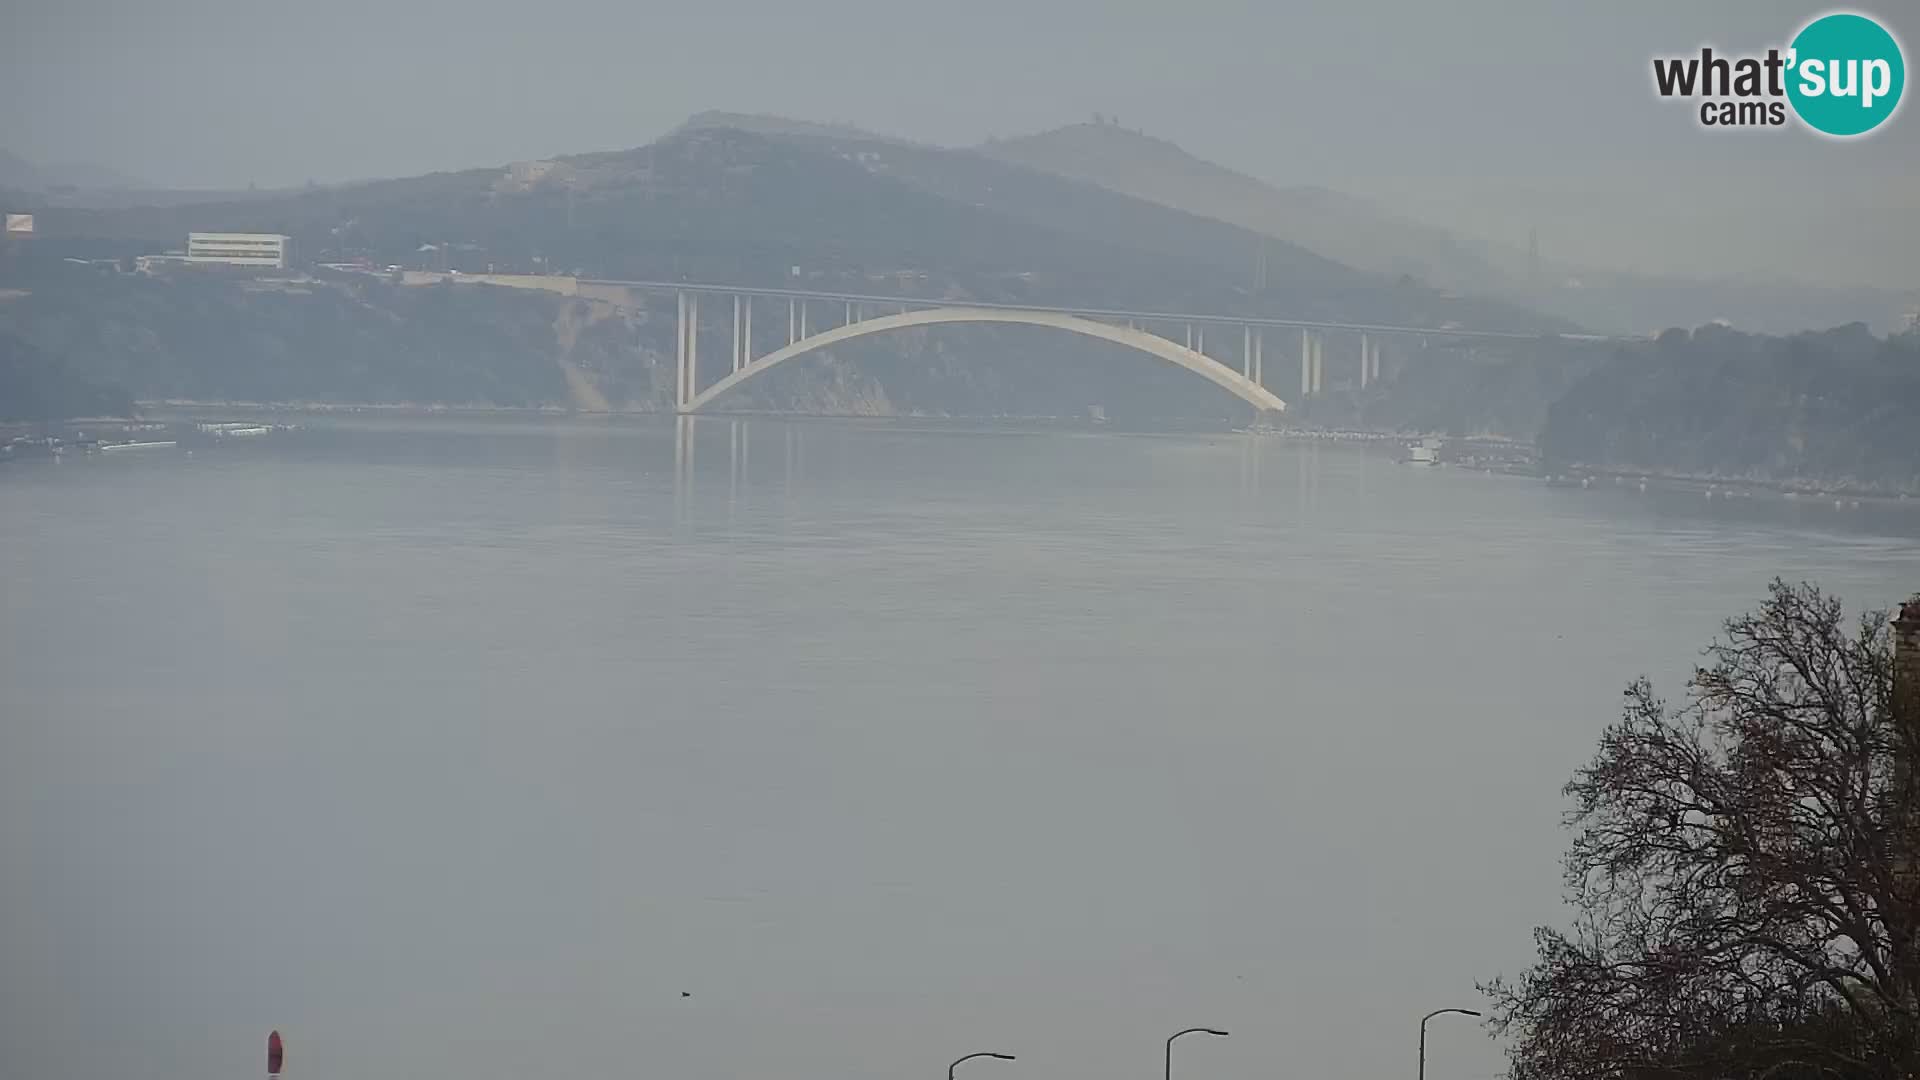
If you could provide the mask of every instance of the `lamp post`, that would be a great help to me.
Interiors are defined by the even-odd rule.
[[[1224,1037],[1228,1035],[1227,1031],[1200,1027],[1187,1029],[1175,1033],[1166,1040],[1165,1071],[1166,1080],[1171,1080],[1171,1054],[1174,1041],[1181,1037],[1189,1034],[1200,1033]]]
[[[1429,1020],[1436,1016],[1447,1014],[1458,1014],[1473,1017],[1480,1017],[1484,1014],[1474,1010],[1455,1008],[1442,1008],[1434,1011],[1422,1017],[1420,1027],[1418,1076],[1419,1080],[1424,1080],[1426,1027]]]
[[[954,1080],[954,1072],[958,1065],[972,1059],[984,1057],[1007,1061],[1012,1061],[1016,1058],[1012,1055],[991,1052],[980,1052],[961,1057],[952,1063],[948,1069],[948,1080]]]

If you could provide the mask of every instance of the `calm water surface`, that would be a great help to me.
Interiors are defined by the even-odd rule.
[[[1920,587],[1920,523],[1904,512],[1548,488],[1530,480],[1405,467],[1353,451],[1231,436],[1158,437],[701,420],[688,446],[671,424],[451,419],[326,421],[252,445],[0,469],[0,1076],[178,1080],[256,1076],[267,1028],[287,1033],[292,1074],[303,1078],[589,1076],[927,1078],[975,1049],[1021,1055],[965,1066],[972,1077],[1157,1077],[1165,1034],[1205,1023],[1233,1036],[1180,1042],[1175,1071],[1192,1078],[1410,1076],[1420,1013],[1478,1003],[1472,983],[1525,963],[1533,924],[1559,918],[1560,784],[1587,758],[1627,679],[1647,672],[1672,693],[1721,618],[1756,604],[1772,575],[1818,579],[1855,604],[1888,605]],[[1428,1073],[1437,1080],[1495,1075],[1499,1048],[1457,1016],[1433,1026]]]

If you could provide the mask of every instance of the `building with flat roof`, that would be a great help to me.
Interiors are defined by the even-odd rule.
[[[216,264],[285,269],[290,237],[280,234],[191,232],[188,238],[186,262],[200,264]]]

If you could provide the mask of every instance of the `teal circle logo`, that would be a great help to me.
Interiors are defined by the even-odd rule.
[[[1852,13],[1834,13],[1817,18],[1801,29],[1790,44],[1787,95],[1796,114],[1810,127],[1829,136],[1848,137],[1870,132],[1892,116],[1901,100],[1905,79],[1904,60],[1898,43],[1889,31],[1869,17]]]

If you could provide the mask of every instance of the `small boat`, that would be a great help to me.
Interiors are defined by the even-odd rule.
[[[53,438],[29,439],[22,437],[9,442],[5,447],[5,458],[11,460],[58,460],[68,448]]]
[[[98,451],[102,453],[131,450],[145,450],[177,447],[178,443],[174,440],[146,441],[106,444],[101,444]]]
[[[1407,447],[1407,456],[1403,459],[1404,463],[1422,465],[1438,465],[1437,451],[1432,447],[1422,444],[1414,444]]]

